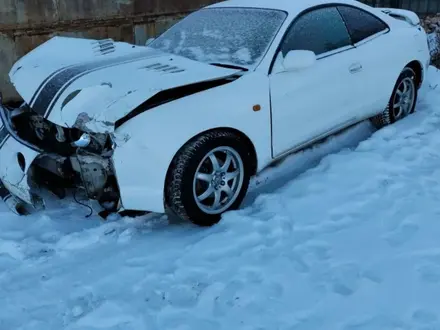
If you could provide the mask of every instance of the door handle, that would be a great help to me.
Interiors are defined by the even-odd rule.
[[[362,66],[360,63],[354,63],[356,64],[352,64],[349,68],[350,73],[354,73],[353,74],[361,71],[363,67]]]

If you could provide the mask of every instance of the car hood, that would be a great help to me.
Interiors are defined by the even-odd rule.
[[[190,94],[181,90],[173,94],[174,90],[182,86],[198,86],[189,89],[191,94],[208,88],[203,85],[204,81],[214,87],[213,82],[233,76],[242,71],[234,69],[228,69],[215,66],[162,52],[151,48],[105,40],[101,41],[61,37],[55,37],[37,48],[18,61],[10,71],[10,78],[16,89],[31,109],[56,124],[66,127],[78,127],[87,131],[106,132],[114,130],[115,123],[126,116],[133,117],[133,112],[147,106],[148,100],[162,92],[168,91],[167,96],[156,103],[161,104],[167,101],[172,101]]]

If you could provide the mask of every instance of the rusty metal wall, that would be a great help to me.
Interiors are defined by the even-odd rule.
[[[415,12],[423,16],[429,15],[436,14],[440,11],[440,0],[360,0],[363,2],[373,6],[382,7],[401,8],[410,10]]]
[[[18,100],[18,96],[9,82],[8,73],[11,67],[16,60],[37,46],[55,35],[63,35],[98,39],[105,38],[111,38],[115,40],[143,44],[149,37],[157,35],[190,12],[220,0],[0,0],[0,90],[4,94],[6,101]]]

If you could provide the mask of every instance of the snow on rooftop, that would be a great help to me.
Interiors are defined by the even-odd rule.
[[[228,0],[210,6],[208,6],[212,8],[217,7],[238,7],[261,8],[274,9],[279,10],[283,10],[293,14],[301,12],[306,9],[310,7],[316,6],[328,3],[355,4],[359,4],[363,6],[364,4],[354,0],[338,0],[334,1],[322,0]]]

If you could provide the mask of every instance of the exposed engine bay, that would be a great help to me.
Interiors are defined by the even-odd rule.
[[[110,152],[112,146],[109,134],[97,133],[87,133],[75,128],[65,128],[51,122],[34,112],[25,105],[11,113],[11,122],[16,132],[20,138],[48,153],[53,153],[64,156],[70,156],[76,153],[79,148],[95,154],[102,154],[106,152]]]
[[[15,109],[2,106],[2,119],[11,136],[36,149],[40,154],[31,165],[28,172],[28,181],[32,181],[34,189],[45,188],[61,198],[66,197],[66,189],[72,188],[84,190],[88,199],[96,200],[109,213],[117,211],[120,206],[119,192],[111,158],[115,147],[110,134],[84,132],[77,128],[67,128],[54,124],[33,111],[25,104]],[[24,171],[26,165],[25,160],[20,158],[19,153],[17,159],[20,166]],[[16,209],[16,213],[28,213],[21,207]]]

